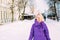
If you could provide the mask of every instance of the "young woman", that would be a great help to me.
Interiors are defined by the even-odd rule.
[[[36,17],[35,22],[32,26],[29,38],[29,40],[50,40],[48,29],[45,23],[44,24],[44,19],[42,15],[39,13],[38,13]]]

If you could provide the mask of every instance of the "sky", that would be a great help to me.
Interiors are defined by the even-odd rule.
[[[35,8],[34,15],[37,15],[38,10],[40,13],[44,13],[47,12],[48,8],[49,9],[48,3],[47,5],[48,0],[29,0],[30,6],[26,6],[25,10],[26,8],[25,13],[30,13],[31,14],[30,8],[28,7],[33,6],[35,7],[34,10]]]
[[[43,13],[44,13],[45,10],[46,12],[49,8],[49,7],[46,1],[44,0],[35,0],[34,5],[37,10]]]

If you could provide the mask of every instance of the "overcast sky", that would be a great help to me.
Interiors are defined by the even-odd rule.
[[[35,8],[39,11],[43,13],[44,11],[48,10],[49,7],[47,3],[47,0],[30,0],[30,4],[33,5],[34,5]]]

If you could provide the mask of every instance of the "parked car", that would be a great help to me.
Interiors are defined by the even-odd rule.
[[[49,18],[55,20],[56,18],[55,19],[56,15],[55,13],[51,13],[46,16]]]
[[[35,15],[33,14],[28,14],[24,13],[26,14],[22,15],[22,20],[27,19],[27,20],[31,20],[34,19]]]
[[[33,14],[26,14],[26,13],[22,16],[22,20],[27,19],[27,20],[31,20],[35,18],[35,15]],[[45,22],[46,20],[46,16],[43,12],[42,16],[43,15]]]

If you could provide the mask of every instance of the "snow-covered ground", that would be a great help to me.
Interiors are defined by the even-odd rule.
[[[48,27],[51,39],[52,40],[60,40],[60,22],[57,22],[55,19],[55,21],[48,19],[46,22],[46,23]]]
[[[33,22],[33,20],[28,21],[30,20],[25,20],[23,21],[18,21],[11,23],[2,25],[1,27],[0,25],[0,40],[28,40],[29,35],[31,26],[32,26]]]
[[[0,40],[28,40],[29,35],[31,27],[34,22],[34,18],[33,20],[28,20],[20,21],[16,21],[12,23],[6,24],[0,26]],[[60,22],[55,21],[48,19],[47,19],[46,23],[48,27],[51,40],[60,40],[60,30],[59,32],[60,28]]]

